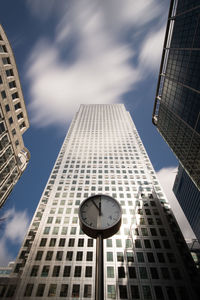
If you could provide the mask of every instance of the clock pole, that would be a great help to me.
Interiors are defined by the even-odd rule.
[[[101,234],[99,234],[96,239],[96,265],[95,284],[95,300],[104,300],[104,268],[103,249],[103,238]]]

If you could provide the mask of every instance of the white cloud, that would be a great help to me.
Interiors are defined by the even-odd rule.
[[[165,32],[165,26],[162,27],[162,28],[157,31],[151,33],[147,35],[146,39],[145,39],[141,48],[141,52],[139,58],[140,63],[143,67],[153,71],[158,69],[159,65],[160,65],[162,50],[164,40]]]
[[[29,223],[29,219],[26,211],[17,211],[16,212],[14,208],[5,212],[3,216],[1,216],[1,230],[0,247],[1,251],[0,252],[0,266],[5,266],[7,265],[9,261],[13,260],[11,253],[9,253],[8,245],[7,244],[8,242],[17,245],[21,246],[20,245],[24,238],[25,234],[27,231]]]
[[[38,126],[46,126],[52,124],[62,124],[71,118],[77,110],[80,104],[107,103],[122,102],[122,96],[127,92],[134,88],[139,81],[144,77],[144,66],[141,64],[133,63],[133,57],[136,61],[135,49],[132,45],[131,37],[128,42],[124,37],[130,28],[134,34],[152,20],[159,20],[163,11],[163,6],[156,0],[134,2],[130,0],[124,1],[120,0],[98,1],[85,0],[81,1],[65,2],[50,1],[50,10],[52,12],[56,4],[62,6],[62,11],[57,22],[54,40],[44,39],[40,38],[32,51],[27,64],[27,77],[30,82],[30,103],[29,108],[32,122]],[[43,4],[39,0],[33,3],[29,3],[32,11],[42,11]],[[149,66],[150,71],[153,66]]]
[[[169,167],[159,170],[157,173],[158,178],[169,201],[170,205],[178,223],[185,238],[186,239],[190,239],[195,238],[195,236],[183,212],[172,190],[174,182],[177,172],[177,167]]]

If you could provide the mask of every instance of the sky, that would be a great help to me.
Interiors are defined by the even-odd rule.
[[[165,192],[184,235],[188,239],[195,237],[172,191],[172,187],[177,171],[178,162],[167,145],[162,138],[151,121],[155,96],[169,4],[168,0],[163,1],[155,0],[109,0],[105,1],[97,0],[41,0],[1,0],[0,21],[3,26],[12,47],[15,57],[30,122],[30,127],[23,136],[25,145],[31,153],[31,161],[0,212],[0,216],[3,220],[0,225],[0,266],[6,265],[10,261],[15,259],[49,176],[71,121],[80,104],[97,104],[124,103],[131,115]]]

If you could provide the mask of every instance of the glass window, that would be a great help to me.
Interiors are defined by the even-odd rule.
[[[41,260],[43,255],[43,251],[37,251],[36,257],[35,260]]]
[[[83,247],[84,245],[84,239],[79,239],[78,242],[78,247]]]
[[[117,261],[123,262],[124,260],[123,252],[117,252]]]
[[[59,246],[62,247],[66,246],[65,245],[65,239],[63,238],[61,238],[59,242]]]
[[[142,248],[141,241],[142,240],[136,239],[135,242],[135,248]]]
[[[106,246],[108,247],[112,247],[112,239],[106,239]]]
[[[107,285],[107,295],[108,299],[116,299],[116,290],[115,285]]]
[[[65,266],[63,272],[63,277],[70,277],[71,267],[72,266]]]
[[[126,285],[119,285],[119,289],[120,299],[127,299],[128,297],[127,293],[127,289]]]
[[[93,247],[93,239],[88,239],[87,247],[88,246],[89,247]]]
[[[158,253],[157,251],[157,257],[159,262],[161,263],[165,263],[165,258],[163,253]]]
[[[136,278],[136,272],[135,267],[128,267],[129,277],[132,278]]]
[[[116,239],[116,247],[122,247],[122,243],[121,239]]]
[[[76,233],[76,227],[71,227],[70,233],[71,235],[75,235]]]
[[[82,261],[83,256],[83,252],[82,251],[78,251],[76,255],[76,261]]]
[[[127,261],[130,262],[134,262],[134,259],[133,252],[128,252],[126,253],[127,259]]]
[[[56,242],[56,238],[51,238],[50,241],[49,246],[51,247],[55,246]]]
[[[57,261],[61,261],[63,256],[63,251],[57,251],[56,255],[56,259]]]
[[[60,267],[61,266],[54,266],[53,270],[52,277],[59,277]]]
[[[147,273],[147,271],[145,267],[139,267],[140,278],[143,279],[147,279],[148,278]]]
[[[38,284],[37,292],[36,293],[36,297],[42,297],[44,293],[45,288],[45,284]]]
[[[91,298],[92,292],[92,285],[91,284],[88,284],[84,285],[84,297],[89,298]]]
[[[138,262],[144,262],[144,256],[142,252],[138,252],[136,253]]]
[[[85,277],[92,277],[92,267],[90,266],[86,266],[85,273]]]
[[[138,286],[134,285],[131,285],[131,295],[133,299],[140,299],[139,290]]]
[[[60,297],[66,297],[68,293],[68,284],[61,284],[60,295]]]
[[[114,278],[114,267],[110,266],[108,266],[107,269],[107,277],[110,278]]]
[[[74,275],[74,277],[81,277],[81,271],[82,267],[80,266],[75,266]]]
[[[48,297],[55,297],[56,296],[56,292],[57,284],[50,284],[50,285],[48,293]]]
[[[166,289],[169,300],[170,299],[176,300],[177,299],[174,288],[171,286],[167,286]]]
[[[152,279],[159,279],[159,277],[157,269],[153,267],[151,267],[150,270]]]
[[[150,240],[148,240],[144,239],[144,242],[145,248],[151,248],[151,245]]]
[[[37,276],[39,268],[39,266],[38,265],[34,265],[32,268],[30,276],[35,276],[33,277]]]
[[[47,239],[46,238],[42,238],[40,242],[40,247],[44,247],[46,245]]]
[[[143,291],[144,299],[152,299],[151,291],[150,286],[142,286]]]
[[[74,247],[75,241],[75,239],[74,238],[70,238],[68,244],[69,247]]]
[[[49,272],[50,266],[46,265],[45,266],[44,265],[41,273],[41,277],[47,277]]]
[[[50,227],[45,227],[44,230],[43,234],[49,234],[50,230]]]
[[[32,295],[33,286],[35,285],[32,284],[27,284],[26,287],[24,294],[24,296],[29,297]]]
[[[47,251],[46,258],[44,259],[48,261],[52,260],[53,252],[54,251]]]
[[[87,252],[86,259],[86,261],[93,261],[93,252],[89,252],[91,251]]]
[[[162,287],[160,286],[154,286],[154,290],[156,295],[156,299],[160,300],[164,300],[165,299],[163,294]]]
[[[125,272],[124,267],[118,267],[118,277],[121,278],[125,278]]]
[[[79,297],[80,291],[80,285],[78,284],[73,284],[72,291],[72,297],[74,298]]]
[[[164,267],[162,267],[161,270],[162,275],[163,279],[170,279],[170,274],[168,268]]]
[[[72,261],[73,256],[73,252],[71,251],[67,251],[66,258],[67,261]]]

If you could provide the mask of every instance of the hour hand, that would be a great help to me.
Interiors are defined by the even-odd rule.
[[[95,205],[98,210],[99,210],[99,207],[95,201],[93,199],[93,204]]]

